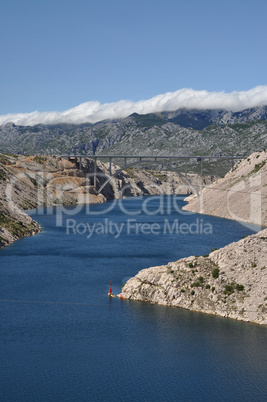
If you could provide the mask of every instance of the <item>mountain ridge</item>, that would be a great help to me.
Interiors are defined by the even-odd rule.
[[[93,155],[110,154],[126,154],[169,155],[235,155],[246,156],[255,151],[260,151],[266,147],[267,141],[267,105],[254,108],[246,109],[240,112],[231,112],[221,109],[180,109],[170,112],[166,112],[143,114],[134,113],[123,119],[104,120],[96,123],[70,124],[63,123],[50,125],[40,124],[33,126],[18,126],[11,122],[0,127],[0,152],[16,154],[37,154],[50,155],[73,154]]]

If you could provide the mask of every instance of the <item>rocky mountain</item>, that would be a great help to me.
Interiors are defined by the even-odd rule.
[[[266,106],[236,112],[231,112],[223,110],[196,110],[182,109],[172,112],[165,112],[154,114],[139,115],[135,113],[124,119],[112,121],[104,121],[93,124],[86,124],[74,125],[68,124],[25,126],[17,126],[12,123],[8,123],[0,127],[0,152],[6,153],[59,155],[66,154],[82,154],[86,155],[113,154],[177,155],[248,155],[255,151],[265,149],[267,142],[267,106]],[[222,176],[229,169],[229,165],[223,165],[221,169]],[[196,172],[196,166],[192,163],[191,170]]]
[[[190,128],[201,130],[213,124],[220,125],[242,123],[259,120],[267,120],[267,106],[261,106],[261,107],[245,109],[245,110],[237,112],[226,111],[223,109],[215,109],[199,110],[195,109],[191,110],[187,109],[180,109],[176,111],[172,112],[166,112],[159,114],[166,118],[171,122],[178,124],[184,127],[192,127]]]

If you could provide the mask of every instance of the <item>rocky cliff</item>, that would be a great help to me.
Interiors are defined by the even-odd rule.
[[[187,211],[195,212],[248,222],[255,223],[260,225],[267,226],[267,152],[263,151],[259,153],[254,153],[247,159],[240,162],[226,174],[224,178],[220,179],[204,189],[199,196],[191,196],[186,199],[189,203],[183,209]]]
[[[154,267],[142,270],[134,277],[127,281],[122,290],[122,296],[127,299],[145,301],[170,306],[180,307],[195,311],[212,314],[267,325],[267,229],[256,234],[249,236],[237,242],[212,252],[206,257],[194,257],[184,258],[164,266]]]

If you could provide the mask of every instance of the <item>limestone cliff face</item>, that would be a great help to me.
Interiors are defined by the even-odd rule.
[[[24,211],[35,208],[39,206],[45,206],[61,204],[71,205],[80,202],[88,202],[92,203],[103,202],[107,199],[102,194],[98,195],[92,186],[88,186],[82,170],[77,169],[75,163],[58,157],[6,155],[0,154],[0,247],[7,245],[20,238],[38,233],[41,229],[39,225],[30,218]]]
[[[196,311],[267,325],[267,228],[258,233],[247,237],[237,242],[210,253],[208,257],[191,257],[181,259],[175,262],[171,262],[166,266],[153,267],[142,270],[134,277],[127,281],[122,290],[122,296],[127,299],[152,302],[164,305],[180,307]]]
[[[237,164],[225,177],[205,188],[201,193],[199,197],[191,196],[186,199],[189,203],[183,207],[184,210],[194,212],[201,213],[258,224],[263,226],[267,226],[267,151],[253,153],[249,158]]]

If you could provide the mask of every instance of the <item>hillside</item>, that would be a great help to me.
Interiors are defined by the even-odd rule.
[[[0,127],[0,152],[7,153],[61,155],[59,154],[82,154],[86,155],[107,154],[115,154],[178,155],[232,155],[237,154],[243,156],[265,148],[267,141],[267,106],[233,113],[223,110],[192,110],[182,109],[172,112],[164,112],[156,114],[139,115],[135,113],[121,120],[99,122],[95,124],[86,124],[74,125],[68,124],[25,126],[17,126],[12,123],[8,123]],[[222,177],[229,169],[229,165],[223,163],[219,166]],[[198,173],[196,165],[192,163],[191,168],[192,172]]]
[[[262,231],[223,248],[212,252],[206,257],[190,257],[181,259],[175,262],[171,262],[166,266],[153,267],[142,270],[134,277],[128,280],[122,289],[121,295],[126,299],[144,301],[170,306],[180,307],[195,311],[267,325],[267,261],[266,257],[267,247],[267,229]]]
[[[260,153],[254,153],[247,159],[240,162],[221,179],[216,183],[214,183],[204,189],[199,197],[191,196],[186,199],[189,203],[183,207],[183,210],[218,216],[225,218],[255,223],[260,225],[267,226],[267,152],[264,151]]]
[[[267,228],[258,233],[247,237],[235,243],[230,244],[222,249],[213,251],[207,256],[200,257],[194,256],[170,263],[166,266],[148,268],[141,271],[133,278],[128,280],[122,290],[122,296],[127,299],[145,301],[171,306],[181,307],[191,310],[267,325]],[[204,189],[200,197],[192,195],[188,197],[189,204],[182,208],[187,211],[197,212],[255,223],[267,226],[267,152],[254,153],[247,159],[237,164],[224,178]]]

